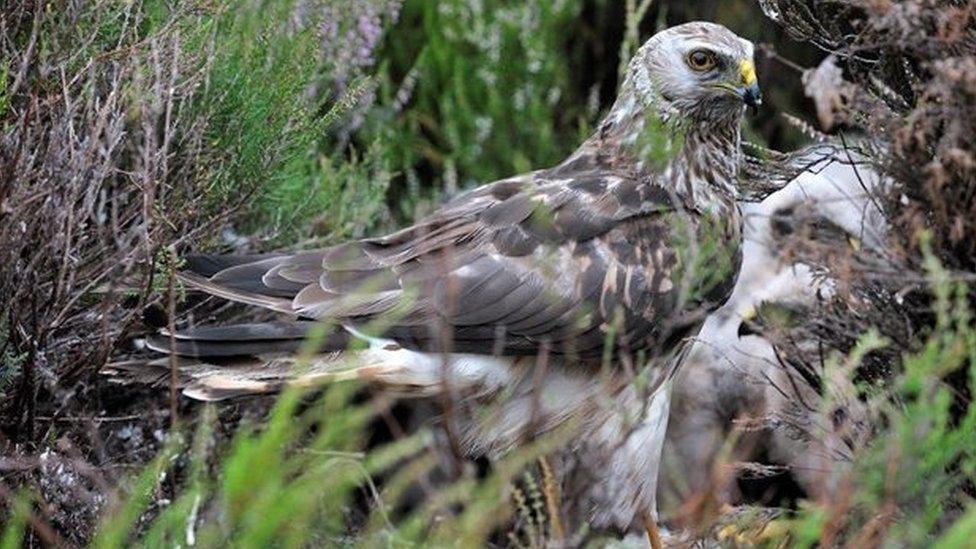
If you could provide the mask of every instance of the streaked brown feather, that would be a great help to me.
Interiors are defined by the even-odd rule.
[[[702,199],[734,211],[733,196],[724,188],[706,188],[707,195],[694,194],[702,188],[681,178],[701,178],[701,171],[722,170],[723,185],[735,166],[735,155],[726,153],[738,145],[738,111],[729,111],[729,130],[688,132],[669,179],[638,162],[624,142],[643,125],[645,112],[640,108],[607,117],[595,134],[561,165],[499,181],[461,194],[413,225],[385,236],[364,239],[293,256],[262,256],[249,263],[235,258],[226,269],[210,274],[218,259],[207,266],[210,277],[187,279],[209,293],[302,316],[357,326],[391,313],[400,317],[385,333],[403,343],[433,349],[448,327],[455,344],[480,354],[499,351],[497,337],[503,336],[502,353],[539,350],[544,342],[578,340],[576,347],[601,356],[608,331],[630,347],[656,343],[669,332],[669,316],[680,313],[677,242],[695,240]],[[675,213],[691,223],[679,228],[673,223]],[[728,243],[734,243],[738,235],[728,234]]]
[[[674,236],[665,212],[675,211],[671,196],[645,178],[642,184],[623,178],[606,165],[601,173],[591,160],[586,175],[576,180],[564,166],[551,170],[562,176],[554,182],[547,171],[536,172],[530,180],[506,181],[473,192],[469,204],[457,199],[415,226],[381,238],[368,239],[319,251],[236,264],[207,280],[207,292],[219,285],[224,296],[282,311],[286,297],[289,311],[307,318],[330,318],[336,322],[357,324],[399,309],[408,291],[419,299],[398,312],[407,315],[406,325],[412,325],[429,315],[455,327],[454,340],[465,335],[457,329],[463,326],[485,326],[493,335],[504,334],[506,353],[510,341],[518,341],[522,351],[526,342],[564,341],[595,330],[605,333],[619,313],[629,340],[643,329],[650,340],[656,336],[653,321],[664,321],[675,304],[675,284],[669,280],[676,256],[668,249]],[[467,340],[466,348],[485,353],[498,349],[492,338]],[[603,343],[594,333],[576,347],[599,354]],[[428,347],[433,337],[412,332],[410,341]]]

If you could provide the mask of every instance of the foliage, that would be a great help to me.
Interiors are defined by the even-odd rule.
[[[310,25],[292,24],[289,17],[295,2],[236,2],[227,5],[209,21],[191,25],[195,35],[185,47],[190,51],[204,51],[204,37],[212,37],[213,47],[203,93],[193,99],[192,108],[204,116],[207,122],[202,138],[209,144],[200,160],[207,166],[208,198],[220,202],[228,193],[255,190],[271,197],[259,200],[254,216],[246,216],[251,231],[271,222],[276,229],[284,208],[301,216],[300,204],[283,200],[281,190],[307,183],[314,175],[315,166],[314,147],[323,131],[325,119],[315,113],[323,108],[306,100],[305,93],[316,74],[318,42]],[[181,196],[174,201],[181,204]]]
[[[428,500],[410,512],[399,505],[408,485],[436,468],[437,458],[431,450],[431,435],[426,430],[373,449],[367,454],[359,451],[364,441],[359,436],[378,411],[370,404],[353,404],[354,386],[337,384],[314,399],[307,390],[293,389],[282,394],[261,428],[242,426],[225,448],[211,449],[215,416],[213,408],[206,407],[190,443],[175,432],[163,451],[131,481],[128,495],[122,494],[107,510],[92,545],[101,548],[172,545],[264,547],[270,544],[292,547],[326,545],[449,544],[453,539],[478,545],[508,518],[507,487],[530,462],[565,438],[555,433],[498,462],[494,474],[480,481],[467,474],[446,487],[427,494]],[[146,515],[150,495],[162,490],[170,475],[179,478],[183,487],[173,500],[153,514]],[[363,516],[354,516],[356,493],[363,493],[369,502]],[[382,491],[377,489],[376,478],[386,476]],[[151,520],[140,525],[136,518],[151,515]],[[536,510],[536,520],[546,520],[544,511]],[[359,527],[350,531],[350,519]]]
[[[972,435],[976,413],[972,400],[976,370],[972,310],[974,303],[972,218],[976,185],[973,134],[960,128],[972,126],[976,92],[975,48],[976,18],[971,7],[954,1],[913,0],[875,9],[850,1],[761,0],[764,12],[797,39],[807,40],[834,54],[805,76],[807,91],[819,105],[820,119],[860,129],[868,136],[861,152],[890,179],[872,200],[891,225],[884,250],[862,251],[828,266],[846,280],[833,301],[807,319],[808,328],[827,353],[854,353],[866,338],[881,338],[884,344],[863,355],[853,375],[860,387],[856,396],[878,412],[870,445],[858,454],[848,486],[834,501],[820,502],[799,514],[796,534],[807,543],[879,544],[889,540],[908,546],[927,546],[945,532],[942,542],[951,546],[970,528],[976,448]],[[807,367],[818,367],[814,358]]]
[[[245,250],[272,245],[316,246],[342,237],[363,236],[386,219],[387,189],[423,169],[403,161],[408,126],[427,116],[451,117],[452,147],[474,142],[472,118],[482,102],[492,102],[485,125],[505,129],[484,140],[487,154],[457,153],[467,181],[513,170],[514,150],[525,150],[518,167],[552,161],[574,144],[574,135],[556,131],[575,116],[557,117],[568,70],[549,54],[567,44],[564,30],[577,11],[570,3],[476,7],[466,20],[498,38],[497,49],[483,49],[431,3],[413,2],[410,14],[429,18],[421,32],[431,37],[420,59],[395,60],[391,42],[378,75],[369,75],[384,28],[398,20],[399,1],[369,3],[238,0],[196,5],[147,0],[124,3],[94,0],[48,11],[31,2],[5,3],[0,41],[0,110],[3,128],[0,251],[4,259],[0,298],[5,307],[2,342],[4,436],[45,445],[63,433],[58,402],[77,408],[104,401],[98,383],[82,385],[131,334],[147,329],[140,321],[165,324],[175,301],[171,259],[189,247]],[[123,544],[134,528],[143,532],[146,517],[159,515],[157,526],[144,531],[149,540],[169,535],[175,517],[194,508],[194,497],[234,491],[233,485],[205,486],[197,473],[187,475],[187,493],[160,512],[160,477],[183,446],[173,441],[131,486],[132,497],[105,509],[111,514],[92,543],[109,546]],[[50,508],[62,531],[28,530],[28,539],[91,541],[89,519],[101,505],[76,505],[72,491],[87,492],[100,502],[99,488],[118,481],[76,472],[71,465],[45,465],[43,452],[27,453],[38,464],[26,481],[40,487],[43,499],[59,498]],[[511,113],[505,90],[480,84],[465,90],[465,71],[480,63],[525,97],[524,109]],[[396,106],[394,73],[399,61],[424,83],[407,104]],[[290,481],[278,479],[265,500],[268,518],[275,503],[291,509]],[[535,58],[533,65],[512,72],[500,54]],[[230,452],[228,466],[256,450],[242,433],[243,453]],[[395,26],[392,40],[408,39],[416,28]],[[325,500],[332,512],[348,507],[348,497]],[[242,486],[248,475],[240,472],[222,479]],[[128,437],[140,427],[127,427],[106,436]],[[360,129],[364,119],[381,120],[386,115],[395,119]],[[411,212],[413,201],[402,198],[399,211]],[[343,517],[333,513],[332,535]],[[38,426],[38,405],[48,417]],[[231,515],[244,524],[255,516]],[[148,442],[138,455],[154,451]],[[16,538],[13,520],[8,539]]]
[[[208,406],[174,417],[145,410],[166,407],[161,400],[99,387],[92,374],[135,335],[171,321],[177,293],[172,284],[173,257],[190,248],[242,252],[328,244],[422,214],[445,193],[556,162],[578,143],[611,97],[616,75],[638,42],[658,25],[701,17],[721,19],[783,47],[789,40],[740,2],[715,2],[438,0],[225,0],[195,3],[97,0],[68,3],[62,10],[26,0],[10,0],[0,15],[0,357],[4,450],[0,547],[70,542],[101,547],[179,545],[476,545],[488,542],[535,546],[583,539],[585,532],[563,532],[544,458],[568,436],[561,432],[535,441],[480,473],[467,467],[415,498],[416,482],[443,472],[430,430],[386,442],[367,440],[388,409],[345,384],[320,393],[288,390],[267,413]],[[846,84],[836,120],[877,140],[865,153],[895,182],[881,200],[893,225],[891,255],[878,259],[865,251],[850,265],[832,266],[852,279],[835,303],[807,319],[834,363],[852,363],[860,399],[873,411],[873,437],[857,454],[845,489],[828,501],[802,501],[789,517],[788,540],[800,546],[851,544],[963,547],[975,532],[976,332],[973,325],[973,97],[973,10],[957,1],[914,0],[883,9],[852,1],[762,0],[766,12],[792,36],[839,55]],[[759,59],[772,103],[804,109],[796,74],[772,70],[778,54]],[[706,238],[702,255],[683,260],[707,289],[731,265]],[[95,421],[113,413],[142,420],[158,439],[139,439],[138,452],[117,443],[129,433]],[[775,120],[768,109],[753,133],[771,144],[797,144],[801,132]],[[669,157],[681,136],[660,134],[643,143],[653,163]],[[191,315],[232,315],[236,312],[190,302]],[[815,64],[821,53],[797,47],[794,58]],[[44,459],[55,452],[75,454],[49,467]],[[69,480],[84,498],[51,487]],[[543,474],[524,476],[533,463]],[[116,465],[133,473],[115,477]]]
[[[6,337],[8,326],[8,318],[4,315],[0,317],[0,349],[3,349],[0,353],[0,399],[4,396],[6,391],[19,372],[24,356],[15,354],[12,346],[8,344]]]
[[[388,173],[381,161],[366,155],[335,170],[331,165],[341,152],[319,152],[325,128],[350,110],[363,85],[355,83],[336,102],[319,102],[307,93],[319,70],[317,37],[310,26],[293,23],[294,3],[243,1],[195,9],[148,0],[134,3],[84,2],[66,10],[32,11],[32,3],[11,4],[4,14],[4,59],[4,66],[2,199],[5,219],[0,234],[0,251],[4,258],[0,298],[6,306],[4,355],[22,357],[18,394],[4,404],[16,429],[31,429],[34,392],[57,393],[59,379],[68,384],[93,371],[136,324],[141,308],[160,299],[151,293],[160,249],[182,249],[194,242],[239,247],[249,245],[228,230],[232,225],[257,236],[294,239],[315,229],[361,232],[364,222],[355,231],[336,196],[355,196],[360,205],[355,213],[374,214],[382,203]],[[99,310],[107,316],[100,329],[89,329]],[[50,383],[38,388],[41,377]]]
[[[419,180],[433,175],[432,189],[450,192],[557,162],[575,145],[590,121],[567,85],[570,74],[564,55],[572,48],[571,24],[579,13],[580,3],[563,0],[552,2],[437,0],[418,0],[404,4],[399,24],[391,30],[383,50],[381,108],[373,113],[369,133],[380,136],[395,170],[401,171],[407,182],[406,196],[412,201],[420,198]]]
[[[853,467],[844,480],[844,487],[832,499],[808,503],[791,519],[792,527],[785,533],[799,546],[811,547],[817,544],[878,544],[886,540],[896,540],[905,546],[927,546],[944,531],[941,541],[946,547],[963,547],[961,533],[971,530],[971,513],[963,512],[972,507],[971,480],[976,467],[976,440],[972,435],[976,426],[976,407],[967,402],[961,410],[954,406],[955,383],[950,378],[956,372],[965,372],[967,390],[976,389],[976,331],[967,299],[968,283],[952,282],[943,266],[931,254],[928,259],[929,280],[935,296],[936,323],[918,351],[903,356],[903,371],[882,387],[863,387],[868,404],[878,416],[874,424],[879,431],[867,447],[859,450]],[[855,351],[858,357],[890,343],[867,333]]]

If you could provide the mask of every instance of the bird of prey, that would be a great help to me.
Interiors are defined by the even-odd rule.
[[[237,302],[284,313],[288,320],[229,326],[197,327],[149,338],[148,347],[190,359],[179,362],[185,395],[205,401],[274,391],[288,385],[355,379],[407,394],[437,395],[449,390],[456,398],[497,403],[501,412],[464,420],[457,428],[466,453],[498,455],[535,436],[575,422],[579,435],[570,444],[603,446],[608,456],[598,469],[585,507],[594,526],[653,529],[657,469],[668,413],[669,381],[682,340],[696,332],[705,316],[728,298],[740,260],[740,215],[735,200],[742,113],[761,102],[751,43],[719,25],[696,21],[667,29],[653,36],[635,53],[613,106],[592,135],[569,158],[554,167],[504,179],[461,194],[409,228],[381,237],[364,239],[314,251],[246,257],[195,257],[181,277],[190,287]],[[338,327],[319,342],[318,353],[303,369],[294,367],[295,353],[315,325],[324,321]],[[581,382],[570,386],[532,386],[532,371],[541,364]],[[368,341],[367,350],[343,352],[354,338]],[[543,398],[519,398],[536,390]]]
[[[715,461],[720,457],[730,435],[738,425],[779,425],[771,429],[746,429],[739,438],[733,460],[784,466],[807,495],[820,499],[836,490],[850,459],[850,440],[856,443],[867,416],[862,404],[857,402],[850,378],[832,371],[810,372],[803,365],[790,365],[773,333],[758,333],[757,321],[780,329],[808,317],[810,309],[833,294],[836,274],[829,267],[839,264],[830,255],[851,254],[862,248],[882,251],[887,222],[871,198],[886,182],[859,156],[839,148],[819,146],[799,159],[809,167],[761,203],[744,205],[743,264],[729,302],[709,317],[676,378],[660,490],[665,509],[673,509],[710,491],[720,503],[742,504],[732,475],[716,475]],[[815,339],[798,342],[818,358],[824,353]],[[803,426],[803,434],[788,426]]]

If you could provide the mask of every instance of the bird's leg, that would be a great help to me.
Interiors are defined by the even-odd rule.
[[[645,511],[641,513],[641,519],[644,525],[652,549],[664,549],[661,541],[659,531],[656,522],[651,514]]]

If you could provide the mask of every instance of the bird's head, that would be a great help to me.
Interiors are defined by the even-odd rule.
[[[810,305],[799,299],[792,300],[788,299],[780,301],[762,301],[754,307],[750,307],[741,313],[741,321],[737,331],[738,338],[755,335],[760,336],[768,336],[772,331],[777,335],[784,335],[801,325],[804,319],[809,316]]]
[[[656,105],[676,112],[681,116],[699,121],[738,118],[746,106],[755,109],[761,104],[762,98],[753,61],[754,46],[751,42],[738,36],[722,25],[704,22],[691,22],[663,30],[648,40],[635,55],[628,68],[624,86],[630,87],[645,107]]]

